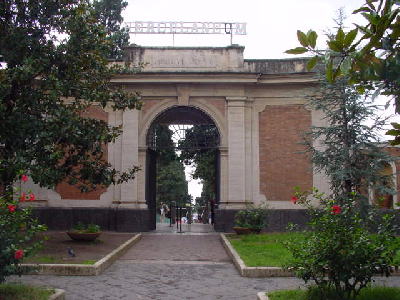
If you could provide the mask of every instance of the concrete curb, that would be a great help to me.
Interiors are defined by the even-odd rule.
[[[92,265],[76,264],[21,264],[21,266],[24,270],[24,274],[37,275],[55,275],[78,276],[96,276],[100,274],[114,262],[120,257],[132,246],[140,240],[143,234],[136,234],[136,235],[124,243],[107,255]]]
[[[269,298],[266,294],[266,292],[260,292],[258,293],[257,294],[257,300],[269,300]]]
[[[65,300],[65,290],[59,289],[54,289],[54,294],[50,296],[48,300]]]
[[[234,264],[238,270],[241,276],[246,277],[256,278],[279,277],[295,277],[294,273],[279,267],[247,267],[227,238],[225,234],[220,235],[222,243],[228,254],[232,259]]]
[[[234,264],[238,270],[241,276],[246,277],[257,278],[280,277],[295,277],[295,274],[292,272],[279,267],[247,267],[227,238],[225,234],[222,233],[220,236],[224,247],[228,254],[232,259]],[[393,271],[390,276],[400,276],[400,268],[393,267]]]

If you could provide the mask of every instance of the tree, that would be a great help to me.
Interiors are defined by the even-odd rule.
[[[306,136],[306,151],[310,153],[312,162],[318,171],[326,173],[330,180],[330,185],[333,196],[340,205],[346,202],[349,197],[355,193],[359,199],[367,200],[368,188],[376,189],[381,194],[394,194],[395,192],[387,183],[392,181],[391,176],[380,173],[384,166],[394,159],[382,148],[376,132],[385,124],[385,120],[375,116],[378,108],[368,96],[363,97],[349,84],[347,78],[337,78],[336,82],[330,83],[322,79],[315,95],[309,97],[309,104],[313,109],[323,112],[326,124],[322,126],[313,126]]]
[[[213,143],[218,140],[218,132],[216,126],[207,126],[196,125],[186,130],[186,138],[179,143],[178,148],[181,149],[180,159],[187,165],[194,164],[196,167],[192,174],[193,179],[201,179],[203,186],[203,190],[201,196],[204,199],[213,200],[216,196],[216,175],[215,164],[217,152]],[[194,141],[196,141],[197,145],[194,145]]]
[[[167,203],[170,205],[174,202],[178,202],[182,204],[184,202],[190,201],[190,197],[188,193],[188,184],[186,180],[184,168],[183,164],[179,160],[178,156],[175,150],[175,146],[172,139],[173,132],[170,130],[168,125],[161,124],[157,124],[154,129],[155,146],[157,155],[157,166],[156,189],[157,187],[156,199],[157,207],[161,207],[161,203]]]
[[[172,139],[173,132],[170,130],[168,125],[159,124],[154,127],[154,131],[155,145],[157,156],[157,168],[159,169],[165,166],[178,159],[177,153],[175,151],[175,146]]]
[[[123,55],[123,47],[128,46],[129,44],[129,32],[128,28],[122,28],[121,25],[123,21],[121,14],[126,7],[128,3],[123,0],[94,0],[93,4],[96,16],[99,21],[106,29],[107,37],[110,41],[112,46],[108,55],[108,58],[117,59],[121,59]]]
[[[114,109],[140,109],[137,94],[124,92],[121,87],[111,85],[110,80],[116,72],[130,72],[129,66],[122,68],[109,65],[107,57],[114,46],[108,37],[110,33],[97,18],[97,13],[88,0],[41,1],[29,0],[23,1],[5,0],[0,2],[0,54],[6,64],[0,72],[0,185],[10,192],[13,182],[19,177],[19,170],[23,170],[30,174],[34,182],[44,187],[52,188],[66,178],[70,184],[78,184],[84,190],[94,188],[98,185],[108,185],[122,182],[134,178],[136,167],[120,172],[114,169],[104,158],[104,147],[115,140],[121,132],[121,128],[109,126],[105,121],[93,119],[86,115],[87,110],[94,105],[109,106]]]
[[[188,194],[188,185],[185,176],[184,167],[179,160],[174,160],[169,163],[158,170],[157,179],[157,202],[159,206],[161,202],[170,204],[174,202],[181,204],[186,203],[191,200]]]
[[[374,90],[376,95],[382,94],[393,97],[395,101],[396,113],[400,113],[400,44],[399,40],[400,32],[400,2],[396,0],[367,0],[363,6],[353,12],[355,14],[361,14],[367,21],[366,25],[355,24],[353,28],[346,32],[339,26],[335,35],[326,42],[327,49],[321,51],[316,48],[317,35],[315,31],[311,30],[306,33],[297,30],[297,35],[301,46],[285,52],[291,54],[302,54],[308,52],[314,55],[307,64],[310,70],[314,68],[318,61],[324,61],[327,81],[331,82],[344,75],[348,80],[349,84],[355,84],[361,94],[368,90]],[[395,129],[387,133],[395,137],[391,144],[400,144],[400,125],[395,123]]]

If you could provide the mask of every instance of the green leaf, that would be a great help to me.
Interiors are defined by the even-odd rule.
[[[350,57],[346,57],[342,62],[340,66],[340,69],[342,73],[347,74],[351,68],[352,64],[352,58]]]
[[[391,124],[395,129],[399,129],[400,131],[400,124],[395,122],[392,122]]]
[[[336,41],[340,43],[341,44],[342,44],[344,40],[345,34],[342,28],[339,28],[337,33],[336,36]]]
[[[365,87],[361,85],[360,85],[356,87],[357,92],[360,94],[364,94],[365,92]]]
[[[373,2],[375,2],[378,0],[367,0],[366,3],[371,9],[376,10],[375,5],[374,7]]]
[[[379,22],[379,16],[377,14],[373,13],[362,13],[362,14],[369,22],[370,23],[373,25],[377,25]]]
[[[392,129],[388,130],[385,134],[387,135],[396,136],[400,135],[400,130]]]
[[[316,45],[316,41],[318,36],[316,32],[312,30],[309,30],[307,34],[307,39],[309,43],[310,47],[314,49]]]
[[[327,43],[330,49],[336,52],[342,52],[343,48],[342,44],[339,42],[335,40],[331,40],[333,41],[328,41]]]
[[[353,11],[353,14],[356,14],[360,12],[371,12],[371,9],[367,7],[362,7]]]
[[[302,47],[296,47],[296,48],[285,51],[285,53],[290,54],[302,54],[308,51],[306,48]]]
[[[358,32],[358,28],[354,29],[347,33],[344,39],[344,48],[348,48],[352,43],[356,37]]]
[[[309,46],[309,44],[308,39],[306,34],[299,30],[297,30],[297,36],[299,41],[301,45],[305,47]]]
[[[312,57],[308,62],[307,65],[307,70],[309,70],[309,71],[313,69],[318,61],[319,59],[319,57],[317,56]]]
[[[326,67],[326,78],[328,82],[332,83],[333,81],[333,63],[331,59],[327,64]]]

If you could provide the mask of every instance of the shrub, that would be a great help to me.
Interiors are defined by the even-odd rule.
[[[81,222],[79,222],[73,226],[71,230],[71,231],[75,232],[84,233],[96,233],[101,231],[101,229],[99,225],[95,224],[88,224],[86,225]]]
[[[251,204],[247,204],[245,209],[238,211],[235,215],[235,225],[239,227],[243,227],[258,230],[262,230],[266,226],[267,218],[267,209],[265,205],[255,206]]]
[[[365,218],[361,218],[354,199],[350,199],[341,205],[336,204],[335,200],[328,198],[314,189],[310,196],[320,200],[321,204],[318,208],[311,206],[308,195],[304,193],[298,193],[292,198],[293,202],[306,206],[311,217],[309,224],[311,231],[305,232],[305,238],[294,241],[290,241],[285,245],[293,255],[293,260],[285,267],[295,271],[296,276],[307,282],[313,280],[319,291],[333,290],[336,297],[342,299],[354,299],[371,281],[373,275],[378,273],[389,276],[392,268],[394,257],[399,246],[395,241],[395,229],[392,223],[392,217],[388,215],[379,216],[372,208]],[[375,230],[374,234],[371,229]]]
[[[7,276],[15,274],[20,275],[22,271],[20,264],[24,257],[29,256],[41,245],[41,241],[33,241],[33,239],[38,232],[46,230],[46,227],[38,223],[37,219],[32,216],[30,208],[25,208],[21,207],[20,202],[28,201],[32,201],[36,198],[31,192],[29,195],[22,193],[18,197],[11,195],[4,195],[0,196],[0,283],[4,282]],[[15,189],[14,191],[15,195],[17,192]]]

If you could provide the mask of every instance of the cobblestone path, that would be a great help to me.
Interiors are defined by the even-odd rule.
[[[144,234],[140,242],[129,250],[121,259],[124,260],[150,260],[173,261],[198,261],[221,262],[230,262],[230,259],[227,254],[220,241],[220,237],[216,234],[212,235],[189,235],[165,234],[161,235],[149,234]]]
[[[20,278],[14,277],[11,281],[16,281],[65,289],[67,295],[66,300],[95,300],[99,299],[110,300],[118,299],[131,300],[147,299],[178,300],[212,300],[216,299],[231,300],[255,300],[257,292],[261,291],[292,288],[302,286],[302,282],[294,278],[274,278],[258,279],[241,277],[223,250],[217,234],[199,235],[144,234],[142,240],[128,251],[120,260],[115,263],[100,276],[53,276],[25,275]],[[387,279],[378,278],[376,282],[391,285],[400,286],[400,276]]]

